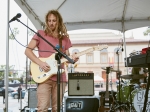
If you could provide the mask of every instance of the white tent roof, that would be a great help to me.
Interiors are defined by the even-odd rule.
[[[87,29],[111,29],[115,30],[124,31],[140,27],[150,26],[150,0],[15,0],[16,2],[20,7],[26,14],[37,29],[42,29],[42,26],[44,22],[45,14],[49,11],[47,10],[56,9],[61,13],[68,30]]]

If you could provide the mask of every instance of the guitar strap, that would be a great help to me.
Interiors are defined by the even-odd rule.
[[[62,53],[62,38],[60,38],[59,41],[59,45],[60,47],[59,49]]]

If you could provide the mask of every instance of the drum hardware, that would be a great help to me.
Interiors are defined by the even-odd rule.
[[[135,75],[131,74],[132,75],[124,75],[120,76],[121,78],[126,79],[141,79],[145,77],[144,75],[139,74]],[[131,85],[129,85],[129,88],[130,92],[128,93],[130,93],[128,97],[129,98],[131,99],[128,99],[130,107],[130,111],[136,110],[133,108],[132,101],[132,94],[131,96],[132,88],[134,86],[135,88],[135,85]]]
[[[111,107],[111,109],[114,105],[115,98],[114,97],[113,89],[112,84],[113,86],[112,79],[112,75],[111,73],[111,78],[110,82],[111,92],[112,104],[110,105]]]
[[[119,80],[118,85],[118,98],[115,102],[115,106],[111,108],[110,112],[119,112],[117,111],[123,112],[121,111],[125,112],[129,112],[132,110],[128,107],[130,107],[130,105],[128,105],[127,99],[128,98],[124,97],[126,100],[126,102],[123,101],[122,103],[121,98],[122,93],[121,95],[121,89],[122,89],[124,85],[123,84],[121,85],[122,82],[120,81],[121,75],[121,71],[119,69],[119,50],[120,52],[119,48],[120,49],[119,47],[116,53],[118,56],[118,70],[115,70],[115,72],[118,72],[118,82]],[[127,88],[129,89],[128,93],[128,95],[130,90],[131,92],[130,87]],[[126,90],[123,92],[128,92]]]
[[[121,75],[120,77],[124,79],[140,79],[146,77],[144,75],[138,74],[136,75]]]
[[[120,70],[114,70],[114,69],[110,67],[109,72],[120,72]],[[107,70],[107,67],[101,67],[101,69],[106,70]]]
[[[147,87],[147,83],[141,83],[140,86],[141,88],[145,89]]]
[[[135,85],[134,88],[135,89],[139,89],[140,87],[140,85],[138,84],[133,84]]]

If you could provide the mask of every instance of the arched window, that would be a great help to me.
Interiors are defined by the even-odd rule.
[[[74,49],[73,51],[72,49],[72,54],[76,52],[77,53],[80,51],[78,49]]]
[[[74,53],[78,53],[80,51],[77,49],[73,49],[72,51],[72,55]],[[79,63],[80,61],[80,57],[79,60],[75,63]]]

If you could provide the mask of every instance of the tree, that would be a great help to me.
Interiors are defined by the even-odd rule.
[[[18,28],[14,28],[9,36],[10,41],[11,40],[15,40],[14,39],[17,34],[19,34],[19,32]]]
[[[28,29],[28,34],[29,36],[33,36],[34,34],[34,32]]]
[[[0,65],[0,78],[4,78],[5,71],[6,69],[6,65]],[[14,65],[10,65],[12,66],[9,66],[9,76],[13,76],[11,75],[14,74]]]
[[[144,36],[147,36],[150,32],[150,28],[149,26],[145,32],[143,32]]]

